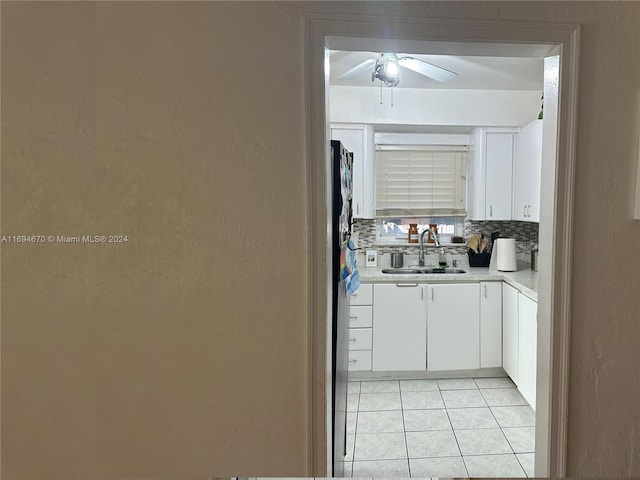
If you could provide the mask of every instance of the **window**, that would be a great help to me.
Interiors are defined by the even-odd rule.
[[[376,217],[383,218],[423,217],[444,216],[466,216],[465,189],[466,147],[434,146],[397,146],[384,145],[376,147],[375,168]]]
[[[386,235],[403,236],[403,238],[408,238],[409,225],[414,223],[417,224],[419,232],[429,227],[430,224],[437,224],[437,230],[439,234],[452,235],[456,233],[456,217],[433,217],[431,218],[389,218],[381,219],[382,234]]]
[[[436,224],[441,243],[450,243],[452,235],[462,235],[464,218],[451,216],[447,217],[433,217],[401,218],[379,218],[377,222],[378,240],[386,243],[387,242],[406,242],[408,238],[409,225],[413,223],[417,224],[418,231],[421,232],[429,227],[430,224]]]

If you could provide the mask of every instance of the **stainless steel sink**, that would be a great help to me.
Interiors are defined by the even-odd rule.
[[[389,274],[456,274],[463,274],[467,272],[463,269],[455,268],[423,267],[410,267],[408,268],[386,268],[382,269],[382,273]]]

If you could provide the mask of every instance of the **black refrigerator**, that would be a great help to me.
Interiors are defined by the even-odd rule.
[[[350,306],[349,297],[359,284],[354,252],[350,237],[352,225],[352,179],[353,155],[345,149],[341,142],[333,140],[331,143],[332,155],[332,231],[331,235],[332,249],[331,287],[332,293],[332,388],[333,410],[332,414],[333,426],[333,477],[340,477],[344,475],[344,463],[346,451],[346,416],[347,410],[349,310]]]

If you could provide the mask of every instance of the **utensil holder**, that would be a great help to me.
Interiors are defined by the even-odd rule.
[[[491,256],[490,252],[477,253],[469,248],[468,251],[469,267],[489,267]]]
[[[391,267],[395,268],[399,268],[403,267],[403,253],[391,253]]]

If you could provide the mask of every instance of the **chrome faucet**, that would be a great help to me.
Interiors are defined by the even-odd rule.
[[[439,249],[439,267],[446,267],[447,262],[444,249],[441,245],[438,238],[435,228],[425,228],[421,233],[419,239],[419,246],[418,265],[423,268],[424,264],[424,236],[427,232],[431,232],[434,239],[435,247]]]

